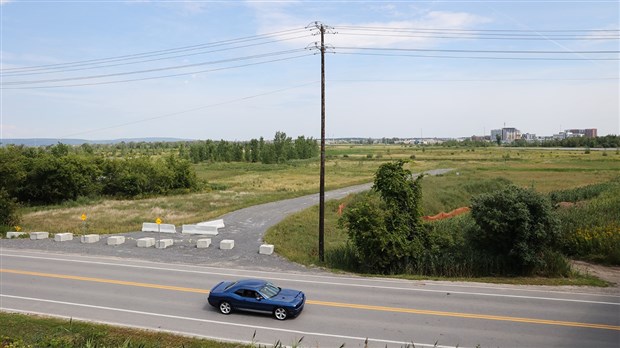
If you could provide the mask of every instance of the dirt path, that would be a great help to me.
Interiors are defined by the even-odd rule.
[[[611,286],[620,289],[620,267],[616,266],[605,266],[593,264],[587,262],[581,261],[573,261],[572,263],[574,268],[582,272],[583,273],[592,275],[609,282],[614,284]]]

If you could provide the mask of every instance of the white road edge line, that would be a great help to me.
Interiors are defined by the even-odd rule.
[[[0,294],[0,297],[12,298],[20,300],[35,301],[63,305],[80,307],[119,312],[173,319],[192,321],[220,325],[224,325],[255,329],[268,330],[279,332],[298,334],[306,336],[317,336],[333,338],[358,340],[362,342],[365,340],[382,343],[397,344],[401,345],[414,344],[415,346],[445,348],[453,348],[453,347],[429,344],[381,339],[331,334],[312,332],[307,332],[296,330],[277,328],[265,326],[260,326],[223,322],[212,320],[203,319],[163,314],[149,312],[130,310],[118,308],[92,305],[51,300]],[[4,307],[0,307],[1,311],[6,309]],[[125,326],[119,323],[118,325]],[[149,328],[152,330],[155,328]]]
[[[376,285],[353,284],[332,282],[325,282],[313,280],[305,280],[286,278],[280,278],[266,275],[265,279],[281,281],[288,281],[300,283],[322,284],[336,286],[344,286],[362,288],[369,288],[387,290],[393,290],[417,292],[442,293],[458,294],[468,296],[479,296],[509,298],[515,298],[532,300],[551,301],[596,304],[620,306],[620,302],[613,302],[556,298],[519,295],[495,294],[476,292],[453,291],[397,287],[382,286]],[[68,262],[83,263],[112,266],[132,268],[158,270],[174,272],[202,274],[216,275],[237,278],[240,276],[230,275],[230,270],[227,272],[214,272],[187,270],[182,270],[162,267],[142,266],[89,261],[77,260],[71,260],[15,255],[10,255],[11,257],[61,261]],[[591,295],[593,296],[606,297],[605,295]],[[512,290],[518,291],[517,288]]]

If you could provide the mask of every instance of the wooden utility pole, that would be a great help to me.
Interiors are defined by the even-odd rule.
[[[325,189],[325,56],[325,49],[324,38],[325,28],[323,24],[320,24],[319,27],[321,39],[321,44],[320,48],[321,54],[321,132],[320,165],[320,183],[319,206],[319,261],[324,263],[324,211]]]

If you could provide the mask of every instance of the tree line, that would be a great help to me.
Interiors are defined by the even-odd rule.
[[[272,142],[265,141],[263,137],[243,142],[231,142],[223,140],[217,141],[208,140],[202,141],[196,141],[180,145],[179,155],[190,160],[194,163],[207,162],[248,162],[255,163],[259,162],[265,164],[283,163],[295,159],[309,159],[317,156],[319,152],[317,141],[312,138],[307,138],[300,136],[294,140],[283,132],[277,131]]]
[[[164,194],[179,190],[194,190],[198,185],[196,174],[189,161],[182,159],[175,155],[168,155],[158,159],[143,157],[120,159],[110,159],[99,156],[71,152],[69,145],[60,144],[45,148],[37,148],[17,146],[0,147],[0,195],[6,199],[22,204],[35,205],[56,204],[82,197],[112,196],[127,197],[136,197],[142,195]]]

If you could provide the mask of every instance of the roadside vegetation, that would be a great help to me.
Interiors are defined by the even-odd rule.
[[[383,177],[385,168],[394,166],[385,163],[377,172],[374,191],[348,197],[340,201],[328,202],[326,213],[326,259],[323,264],[318,261],[316,222],[317,213],[315,208],[290,216],[267,233],[266,240],[276,245],[280,254],[299,263],[368,274],[388,274],[408,278],[420,277],[462,279],[493,277],[537,277],[556,278],[549,283],[601,285],[591,277],[576,274],[571,269],[568,258],[580,259],[614,265],[620,264],[618,257],[620,250],[620,229],[618,225],[620,211],[620,178],[616,177],[606,182],[544,193],[514,185],[503,177],[492,179],[475,178],[449,190],[438,189],[437,184],[443,179],[430,177],[405,182],[395,179],[409,176],[409,171],[402,168],[403,162],[388,187],[393,198],[386,197]],[[400,210],[389,200],[406,201],[406,193],[412,191],[411,185],[421,186],[423,206],[442,206],[441,202],[446,202],[443,207],[471,206],[472,213],[443,220],[420,223],[417,208]],[[446,200],[444,196],[457,196],[455,200]],[[461,177],[456,172],[445,176]],[[520,278],[521,283],[530,283],[527,279]],[[394,225],[394,221],[400,221],[400,227]]]
[[[254,347],[254,345],[242,345],[188,337],[159,332],[118,327],[106,325],[89,323],[67,319],[47,318],[30,315],[0,312],[0,322],[2,322],[2,329],[0,333],[0,348],[27,348],[44,347],[67,348],[130,348],[137,347],[144,348],[167,347],[205,348],[237,348]],[[248,341],[252,338],[248,337]]]

